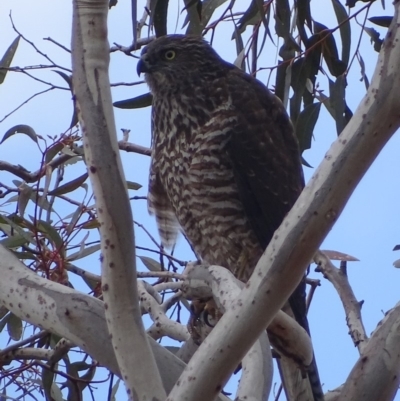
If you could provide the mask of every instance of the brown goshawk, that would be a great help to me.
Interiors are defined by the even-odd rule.
[[[298,144],[292,125],[280,100],[259,81],[223,59],[200,37],[172,35],[159,38],[144,49],[137,67],[138,73],[144,72],[153,97],[152,122],[152,154],[148,200],[149,212],[155,214],[162,242],[167,247],[174,246],[180,227],[184,233],[198,257],[205,262],[226,267],[241,281],[247,281],[260,257],[287,213],[292,207],[303,188],[304,181]],[[303,286],[296,291],[295,302],[290,302],[295,316],[299,323],[306,327],[304,290]]]

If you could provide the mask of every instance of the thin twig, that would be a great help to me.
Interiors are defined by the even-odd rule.
[[[51,87],[47,89],[36,93],[27,99],[18,106],[16,108],[6,115],[0,120],[0,124],[1,123],[11,115],[21,108],[23,106],[26,104],[35,97],[55,89],[55,87]]]
[[[35,51],[45,58],[51,63],[53,64],[53,66],[70,72],[70,70],[64,67],[57,64],[48,56],[40,50],[38,48],[33,42],[29,40],[23,35],[19,32],[14,23],[11,12],[10,12],[9,16],[12,26],[14,30],[21,38],[35,49]]]
[[[49,41],[55,44],[56,45],[69,53],[71,53],[71,50],[66,47],[63,45],[59,43],[53,39],[49,37],[45,38],[42,39],[48,41]]]
[[[137,39],[136,44],[134,43],[127,47],[114,43],[114,46],[110,48],[110,52],[113,52],[120,51],[128,55],[133,57],[134,56],[130,53],[139,49],[148,44],[156,38],[153,36],[148,36],[150,37]]]
[[[174,261],[180,265],[181,266],[185,266],[186,264],[186,262],[178,259],[171,255],[161,250],[154,250],[150,248],[138,246],[136,246],[136,249],[142,250],[150,252],[159,254],[159,255],[167,257],[169,260]]]

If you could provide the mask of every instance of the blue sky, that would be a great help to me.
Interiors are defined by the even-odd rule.
[[[393,267],[393,263],[400,255],[392,251],[393,247],[400,242],[398,203],[400,192],[399,180],[400,162],[398,155],[400,136],[396,134],[381,153],[356,190],[338,221],[326,239],[321,249],[337,250],[357,257],[361,261],[349,263],[348,270],[349,278],[358,300],[365,300],[362,311],[367,334],[371,333],[383,316],[398,300],[399,271]],[[332,389],[343,383],[358,357],[357,351],[352,344],[345,321],[345,315],[334,289],[320,274],[313,272],[314,265],[310,277],[321,279],[322,286],[317,289],[310,311],[310,322],[317,360],[325,390]],[[5,51],[16,35],[11,26],[8,15],[11,9],[16,27],[47,54],[54,58],[59,65],[70,67],[70,55],[42,38],[50,37],[65,45],[70,47],[71,2],[55,2],[43,0],[39,4],[21,0],[2,0],[0,4],[0,24],[1,28],[0,55]],[[29,124],[42,136],[59,134],[67,129],[72,115],[71,96],[68,91],[53,91],[35,99],[0,124],[0,137],[11,127],[18,124]],[[13,73],[8,75],[4,84],[0,86],[0,119],[33,93],[44,89],[43,85],[20,74]],[[150,145],[150,108],[142,110],[115,110],[118,135],[121,128],[131,129],[130,141],[145,146]],[[38,167],[39,153],[34,149],[33,142],[23,136],[15,136],[0,146],[0,159],[21,165],[35,171]],[[303,155],[311,165],[316,168],[336,136],[335,123],[322,107],[320,118],[314,133],[315,139],[310,150]],[[110,12],[109,41],[127,45],[132,41],[128,5],[121,2]],[[133,195],[146,195],[149,159],[145,156],[121,153],[127,180],[143,184],[143,188]],[[136,60],[119,53],[114,53],[111,60],[110,71],[111,82],[134,82],[139,80],[136,74]],[[236,56],[234,43],[230,41],[233,25],[226,23],[218,28],[214,46],[224,59],[233,62]],[[366,91],[360,79],[360,67],[355,61],[348,77],[347,99],[353,112]],[[19,66],[47,63],[34,52],[31,47],[21,41],[12,65]],[[148,216],[145,201],[133,201],[135,219],[146,226],[157,237],[154,220]],[[365,34],[361,43],[361,53],[367,66],[367,75],[371,79],[377,57]],[[133,97],[148,91],[144,84],[139,86],[113,88],[114,101]],[[321,22],[329,26],[334,26],[335,17],[332,10],[327,12],[330,1],[317,2],[315,13]],[[266,67],[275,65],[277,61],[276,48],[268,47],[260,61],[260,65]],[[179,242],[176,254],[180,259],[188,260],[193,258],[182,237]],[[64,87],[63,80],[56,74],[47,70],[39,74],[42,78]],[[81,262],[81,267],[99,273],[100,266],[96,257]],[[65,182],[83,173],[83,165],[67,167]],[[377,1],[372,8],[371,15],[388,15],[392,13],[392,4],[387,5],[387,11],[381,10]],[[137,245],[151,246],[149,239],[140,229],[136,229]],[[182,25],[183,17],[177,14],[178,21],[171,19],[169,26],[170,33]],[[0,182],[10,183],[13,178],[10,173],[0,172]],[[326,88],[327,84],[326,78],[320,74],[319,81],[321,87]],[[310,177],[314,169],[305,168],[306,179]],[[358,31],[352,33],[354,45],[358,39]],[[261,80],[267,80],[267,73],[258,75]],[[74,210],[66,208],[63,212],[66,216]],[[237,9],[245,9],[239,5],[248,3],[239,0]],[[77,191],[77,198],[84,193]],[[341,42],[337,36],[338,47]]]

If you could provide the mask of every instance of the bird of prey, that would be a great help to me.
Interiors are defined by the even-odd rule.
[[[196,36],[171,35],[158,38],[143,49],[137,68],[138,74],[143,73],[153,95],[152,112],[152,153],[149,184],[148,204],[149,212],[155,215],[162,242],[167,248],[173,246],[181,228],[197,256],[205,262],[226,267],[240,280],[246,282],[273,235],[298,197],[304,185],[300,152],[291,122],[280,100],[259,81],[221,58],[207,42]],[[304,286],[300,291],[293,307],[296,319],[304,321],[305,311]]]

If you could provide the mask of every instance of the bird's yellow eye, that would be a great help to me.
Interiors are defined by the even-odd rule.
[[[173,60],[174,59],[176,55],[175,51],[171,50],[167,50],[164,55],[165,59],[169,61]]]

